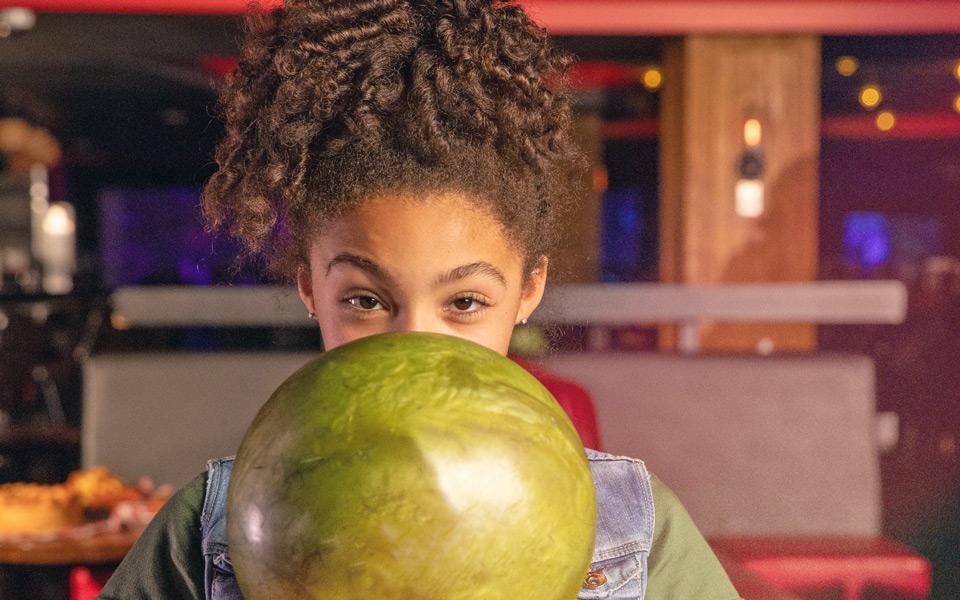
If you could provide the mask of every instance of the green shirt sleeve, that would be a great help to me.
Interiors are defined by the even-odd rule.
[[[206,474],[202,474],[176,493],[156,515],[105,586],[98,598],[102,600],[154,600],[167,599],[204,600],[204,561],[201,548],[200,533],[200,516],[205,494]]]
[[[652,547],[648,560],[648,581],[645,600],[738,600],[739,596],[723,568],[682,504],[669,488],[652,474],[651,481],[655,510],[655,526]]]

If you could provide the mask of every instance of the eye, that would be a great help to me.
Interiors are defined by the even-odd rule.
[[[490,306],[486,300],[476,295],[465,295],[453,299],[450,303],[450,305],[455,313],[464,314],[471,314],[478,313]]]
[[[379,299],[374,296],[368,295],[356,295],[344,299],[343,301],[355,309],[366,312],[385,308]]]

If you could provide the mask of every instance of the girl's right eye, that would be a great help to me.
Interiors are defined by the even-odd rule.
[[[367,312],[385,308],[378,298],[368,295],[356,295],[344,299],[345,304],[346,303],[356,310]]]

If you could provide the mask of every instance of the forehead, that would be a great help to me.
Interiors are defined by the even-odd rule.
[[[344,252],[356,253],[375,261],[383,267],[398,275],[432,277],[441,271],[474,262],[489,262],[508,275],[519,275],[522,270],[522,255],[509,240],[501,223],[466,197],[455,193],[449,193],[420,198],[400,196],[382,196],[366,200],[342,216],[324,225],[318,233],[311,252],[311,262],[327,261]]]

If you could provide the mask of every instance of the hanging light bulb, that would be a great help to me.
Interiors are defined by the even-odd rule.
[[[881,89],[875,85],[866,85],[860,89],[858,96],[859,102],[863,108],[870,110],[874,109],[882,102],[883,96]]]

